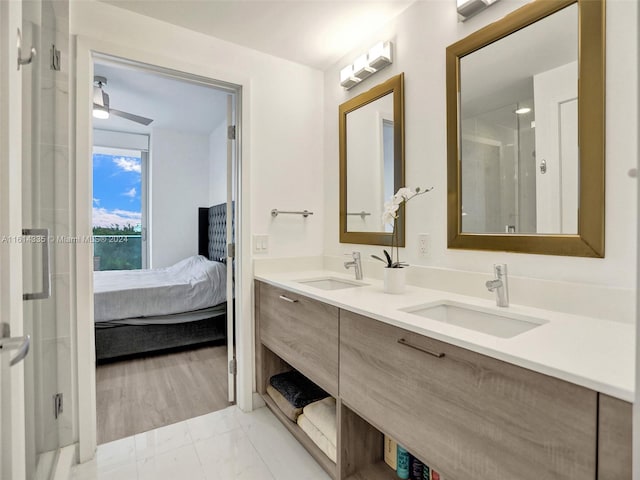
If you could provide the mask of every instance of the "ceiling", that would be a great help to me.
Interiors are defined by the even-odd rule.
[[[208,134],[226,120],[226,101],[227,93],[217,89],[165,76],[158,73],[136,68],[113,62],[98,60],[94,66],[94,74],[108,78],[104,91],[109,94],[111,108],[146,117],[154,120],[150,125],[146,126],[112,115],[107,120],[93,119],[94,128],[140,133],[149,133],[152,128],[161,128],[197,134]]]
[[[127,0],[100,0],[109,4],[209,35],[272,55],[322,70],[326,69],[412,4],[416,0],[392,0],[380,1],[358,0]],[[94,65],[95,75],[107,77],[107,83],[103,90],[109,94],[111,108],[154,119],[148,127],[112,115],[106,120],[94,119],[94,128],[141,133],[149,133],[153,127],[203,134],[208,134],[226,119],[226,93],[218,90],[100,58]]]
[[[416,0],[388,0],[382,1],[362,0],[197,0],[100,0],[113,5],[272,55],[306,65],[324,71],[350,51],[359,46],[363,39],[373,34],[412,4]]]

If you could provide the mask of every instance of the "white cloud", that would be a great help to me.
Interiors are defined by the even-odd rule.
[[[100,204],[100,199],[96,198],[93,198],[93,202],[94,204],[99,206]]]
[[[133,158],[118,157],[113,159],[113,162],[121,169],[126,172],[134,172],[141,173],[141,165],[140,160]]]
[[[92,216],[93,220],[93,226],[104,227],[110,227],[113,225],[118,225],[123,226],[130,225],[134,226],[141,223],[141,212],[137,212],[115,209],[117,210],[108,210],[104,208],[98,208],[94,207]]]
[[[135,198],[137,192],[135,188],[135,186],[128,191],[124,192],[122,195],[132,198]]]

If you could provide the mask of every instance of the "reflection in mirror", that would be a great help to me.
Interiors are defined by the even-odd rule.
[[[460,58],[460,128],[462,184],[462,231],[473,233],[546,233],[578,234],[578,140],[577,136],[578,56],[578,8],[574,4],[510,35]]]
[[[339,112],[340,156],[340,242],[379,245],[391,245],[392,226],[382,223],[382,215],[384,204],[404,183],[403,73],[340,105]],[[398,223],[398,244],[404,247],[404,223],[401,212]]]
[[[604,0],[557,0],[531,2],[501,19],[447,47],[448,229],[448,247],[594,257],[604,257],[604,25]]]
[[[347,183],[348,187],[347,202],[347,230],[351,232],[378,232],[391,231],[391,226],[382,224],[382,213],[383,203],[393,195],[394,182],[393,161],[393,95],[390,93],[370,103],[347,114],[346,125],[348,134],[347,151]]]

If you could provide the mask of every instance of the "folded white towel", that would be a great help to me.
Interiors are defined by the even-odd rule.
[[[337,450],[335,445],[332,445],[328,438],[314,425],[307,419],[304,413],[298,417],[297,422],[299,426],[318,447],[326,454],[328,458],[335,462],[337,458]]]
[[[303,412],[309,421],[327,438],[335,449],[337,442],[336,400],[332,397],[327,397],[327,398],[314,402],[304,407]]]

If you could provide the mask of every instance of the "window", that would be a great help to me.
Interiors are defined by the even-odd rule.
[[[147,268],[146,210],[147,175],[147,152],[139,149],[130,149],[106,147],[93,147],[93,206],[94,270],[126,270]]]

